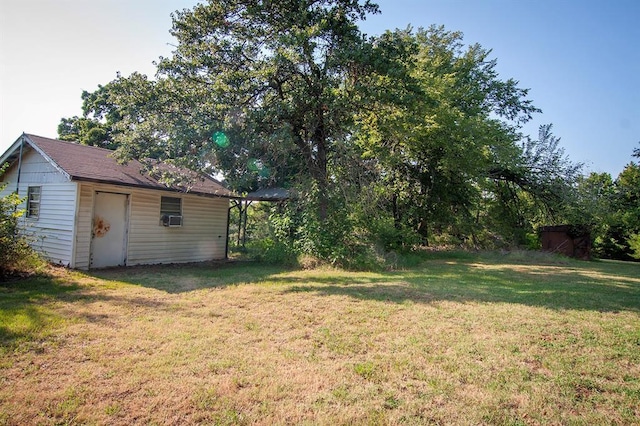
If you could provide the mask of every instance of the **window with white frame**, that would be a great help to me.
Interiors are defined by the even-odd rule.
[[[160,215],[161,225],[166,226],[182,226],[182,199],[177,197],[169,197],[161,196],[161,202]]]
[[[26,213],[27,217],[32,218],[38,218],[40,210],[41,190],[41,186],[29,186],[27,196],[27,206]]]

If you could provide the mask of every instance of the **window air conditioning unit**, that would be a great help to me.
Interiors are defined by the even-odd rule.
[[[166,227],[181,227],[182,225],[182,216],[180,215],[163,215],[161,221],[162,219],[162,225]]]

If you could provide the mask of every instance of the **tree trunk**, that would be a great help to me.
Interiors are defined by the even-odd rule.
[[[329,200],[328,193],[329,189],[327,171],[327,166],[326,149],[323,143],[318,146],[318,157],[317,161],[318,163],[317,167],[318,173],[315,179],[318,185],[318,217],[321,222],[324,222],[328,216]]]

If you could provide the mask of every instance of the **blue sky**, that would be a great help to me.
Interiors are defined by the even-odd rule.
[[[585,171],[608,172],[615,177],[632,159],[633,148],[640,147],[640,1],[634,0],[378,0],[382,13],[368,18],[361,26],[363,32],[373,35],[388,29],[403,28],[410,24],[415,28],[438,24],[464,33],[466,43],[479,43],[493,52],[501,78],[513,78],[530,91],[530,97],[543,112],[523,129],[536,138],[539,124],[554,123],[553,130],[572,161],[585,163]],[[152,62],[160,56],[170,54],[170,14],[173,10],[192,7],[198,0],[2,0],[0,4],[0,152],[4,151],[23,131],[55,138],[60,118],[81,114],[81,90],[91,91],[115,78],[117,71],[127,75],[134,71],[154,75]]]

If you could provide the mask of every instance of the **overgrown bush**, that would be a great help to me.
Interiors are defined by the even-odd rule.
[[[18,207],[22,201],[18,194],[12,193],[0,198],[0,278],[5,279],[10,276],[15,275],[35,272],[43,267],[44,263],[37,254],[29,245],[26,237],[19,232],[18,219],[23,213]],[[7,185],[0,186],[1,192]]]
[[[317,198],[313,189],[297,189],[298,197],[283,204],[274,204],[260,203],[252,206],[249,213],[248,237],[246,247],[249,257],[261,261],[309,267],[326,265],[350,269],[378,269],[385,260],[368,237],[368,231],[358,224],[344,204],[344,200],[339,197],[330,197],[327,217],[322,220],[318,219],[318,209]]]
[[[265,238],[249,241],[246,246],[246,252],[252,259],[263,262],[287,265],[296,265],[296,255],[287,246],[287,245],[271,237],[265,237]]]
[[[370,218],[365,225],[370,235],[369,239],[381,247],[384,251],[395,252],[409,252],[414,248],[421,245],[423,241],[422,237],[413,229],[403,223],[394,223],[393,217],[387,216],[378,217]],[[365,222],[366,218],[361,221]]]

